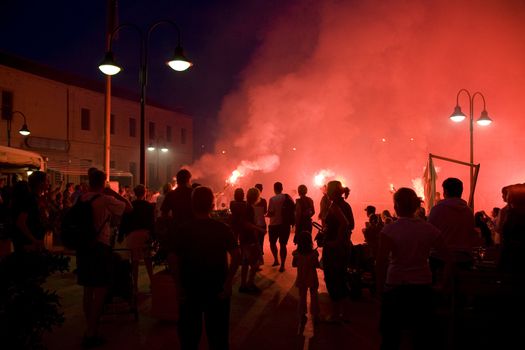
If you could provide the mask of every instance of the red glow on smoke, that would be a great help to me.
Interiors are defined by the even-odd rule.
[[[225,97],[219,116],[221,121],[221,138],[216,147],[217,155],[208,154],[190,167],[199,182],[219,187],[244,162],[255,162],[262,157],[274,157],[278,162],[271,170],[264,165],[253,168],[237,179],[236,186],[247,188],[259,182],[264,184],[263,198],[271,197],[273,181],[282,181],[286,191],[295,197],[298,184],[306,184],[317,205],[321,196],[317,177],[320,169],[329,169],[334,175],[345,177],[352,191],[349,199],[359,224],[355,232],[359,235],[366,205],[373,204],[379,209],[393,210],[391,188],[411,187],[420,192],[422,175],[429,153],[464,161],[469,159],[469,122],[453,123],[448,118],[456,103],[456,94],[460,88],[483,92],[487,109],[494,122],[485,128],[474,124],[475,163],[481,164],[476,195],[476,209],[489,211],[493,206],[502,206],[500,191],[504,185],[525,181],[525,160],[520,151],[525,145],[523,134],[525,127],[521,103],[525,81],[525,3],[518,1],[424,1],[387,2],[383,1],[342,2],[329,0],[298,2],[270,23],[252,60],[240,76],[238,88]],[[468,168],[436,160],[439,169],[437,189],[445,178],[452,176],[461,178],[468,189]],[[473,101],[476,120],[483,108],[481,99]],[[459,101],[464,113],[468,114],[468,100],[462,95]]]

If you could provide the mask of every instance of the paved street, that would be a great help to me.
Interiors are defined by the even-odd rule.
[[[274,350],[285,349],[339,349],[347,347],[354,349],[378,349],[379,335],[377,331],[378,315],[378,302],[369,296],[366,291],[360,300],[352,302],[349,313],[351,322],[339,325],[321,324],[314,328],[310,319],[299,336],[296,309],[298,294],[293,284],[295,276],[295,269],[291,267],[291,259],[286,263],[287,267],[284,273],[278,272],[278,268],[271,266],[269,247],[265,251],[266,263],[255,281],[263,290],[262,294],[257,296],[237,293],[238,281],[235,286],[232,299],[231,330],[232,349]],[[100,349],[178,349],[178,342],[174,322],[160,321],[151,316],[151,296],[145,270],[141,265],[139,281],[139,321],[134,321],[131,315],[106,316],[100,329],[102,335],[109,341]],[[63,326],[45,336],[45,344],[51,349],[79,349],[84,325],[81,307],[82,289],[78,286],[73,273],[52,276],[48,282],[49,288],[56,288],[61,297],[66,320]],[[328,297],[323,281],[322,271],[319,270],[321,311],[325,315],[328,311]],[[289,252],[295,247],[290,243]],[[71,265],[74,269],[74,258]]]

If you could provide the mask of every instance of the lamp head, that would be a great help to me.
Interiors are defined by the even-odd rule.
[[[466,116],[461,110],[460,106],[458,104],[454,109],[454,111],[450,117],[449,117],[452,121],[456,122],[460,122],[464,120],[466,117]]]
[[[176,71],[184,71],[193,66],[193,63],[186,58],[180,45],[178,45],[175,50],[173,58],[169,61],[167,63],[170,67],[171,68]]]
[[[492,119],[488,116],[488,112],[486,110],[482,110],[480,118],[477,120],[477,124],[481,126],[487,126],[491,124],[492,123]]]
[[[166,147],[162,147],[160,150],[162,151],[160,152],[166,153],[170,150]]]
[[[116,74],[120,72],[121,71],[121,67],[116,63],[112,52],[108,51],[99,66],[99,70],[105,74],[105,75],[109,75],[111,76]]]
[[[155,147],[153,145],[149,145],[147,148],[148,151],[155,151]]]
[[[20,134],[24,136],[26,136],[30,135],[30,132],[27,126],[28,125],[24,123],[20,130],[19,131]]]

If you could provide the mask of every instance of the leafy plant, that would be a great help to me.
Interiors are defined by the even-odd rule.
[[[7,349],[43,349],[42,336],[45,331],[51,331],[53,327],[63,324],[64,320],[63,313],[59,311],[60,303],[59,296],[53,291],[45,290],[42,285],[50,275],[56,272],[63,272],[68,271],[70,258],[62,255],[51,254],[50,252],[14,253],[0,260],[0,338],[3,346],[7,345]]]

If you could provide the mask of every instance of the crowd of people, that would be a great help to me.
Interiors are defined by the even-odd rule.
[[[113,276],[112,251],[115,240],[126,243],[131,252],[134,293],[138,292],[139,261],[143,260],[150,280],[153,274],[151,243],[155,238],[167,255],[167,263],[175,281],[179,312],[178,330],[182,349],[198,349],[204,320],[209,348],[228,349],[230,304],[235,277],[240,266],[239,293],[258,295],[263,292],[256,282],[256,277],[265,261],[263,248],[267,232],[271,255],[269,263],[280,272],[284,272],[289,254],[292,258],[291,266],[297,269],[295,284],[298,290],[297,321],[304,326],[307,319],[307,298],[310,294],[310,312],[313,322],[341,323],[348,321],[348,270],[355,247],[352,243],[352,232],[355,228],[353,211],[347,200],[350,191],[338,181],[330,181],[324,187],[318,215],[322,228],[314,238],[312,233],[316,210],[305,185],[297,186],[298,199],[284,193],[282,182],[274,182],[272,197],[267,200],[262,197],[262,183],[245,190],[236,188],[227,220],[212,219],[215,200],[211,188],[191,184],[191,173],[184,168],[176,174],[176,187],[168,184],[152,200],[143,184],[116,192],[107,186],[105,172],[92,168],[88,173],[89,183],[84,185],[69,184],[50,190],[47,174],[35,171],[27,181],[18,181],[9,188],[2,183],[0,202],[2,209],[1,254],[9,254],[11,241],[16,254],[44,249],[45,232],[56,232],[56,240],[60,239],[61,219],[78,202],[89,202],[92,207],[92,221],[96,231],[92,242],[76,249],[78,283],[84,287],[83,308],[86,320],[83,344],[87,349],[104,343],[98,332],[98,324]],[[413,342],[416,349],[429,349],[433,346],[428,325],[433,316],[432,297],[435,287],[445,288],[453,282],[456,270],[473,268],[475,247],[501,246],[500,269],[516,276],[524,276],[525,261],[522,257],[525,240],[525,207],[522,193],[510,186],[503,189],[503,196],[508,205],[502,209],[494,208],[491,218],[483,212],[474,213],[462,198],[463,184],[458,178],[448,178],[443,183],[444,198],[433,207],[427,216],[420,199],[411,188],[399,188],[392,197],[396,216],[384,209],[379,215],[371,204],[365,208],[368,218],[363,233],[370,257],[374,262],[377,294],[381,299],[381,321],[382,349],[398,349],[405,326],[413,329]],[[318,296],[320,268],[330,299],[330,313],[321,317]],[[287,249],[293,226],[296,230],[293,239],[296,248],[290,255]]]

